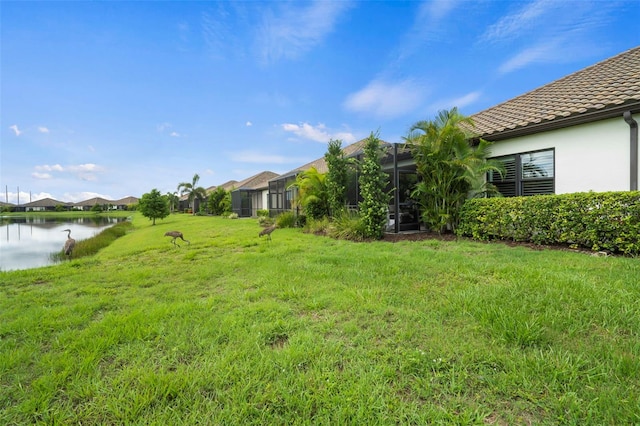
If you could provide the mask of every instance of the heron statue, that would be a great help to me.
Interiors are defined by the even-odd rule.
[[[71,235],[71,231],[70,229],[66,229],[61,232],[68,232],[67,240],[66,241],[63,248],[64,254],[70,257],[74,248],[76,243],[75,239],[71,238],[70,233]]]

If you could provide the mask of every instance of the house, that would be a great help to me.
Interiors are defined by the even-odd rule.
[[[115,208],[114,201],[109,200],[99,197],[95,197],[90,199],[75,203],[74,206],[82,210],[86,211],[90,211],[96,205],[100,206],[102,210],[111,210]]]
[[[127,210],[129,205],[134,205],[139,203],[139,199],[136,197],[130,196],[117,200],[111,201],[112,206],[113,204],[113,209],[118,210]]]
[[[504,196],[511,196],[566,193],[590,191],[617,191],[638,190],[638,120],[640,116],[640,47],[637,47],[498,105],[472,115],[475,137],[493,142],[490,157],[503,162],[506,170],[505,176],[490,174],[489,179]],[[389,211],[389,230],[398,231],[420,228],[419,213],[410,195],[417,182],[415,163],[408,148],[403,144],[382,142],[385,152],[381,160],[382,170],[389,174],[389,190],[392,195]],[[269,180],[268,205],[272,216],[291,210],[295,205],[295,188],[291,187],[299,173],[314,167],[323,174],[328,169],[323,157]],[[359,200],[357,170],[350,180],[348,191],[349,204],[357,206]],[[364,139],[342,149],[347,157],[361,158]]]
[[[417,181],[416,167],[409,149],[403,144],[380,141],[383,154],[380,161],[382,170],[389,175],[389,183],[386,189],[392,195],[388,215],[388,230],[396,232],[408,230],[416,230],[420,228],[420,221],[417,206],[411,199],[410,195]],[[279,176],[269,181],[269,209],[271,215],[276,215],[286,211],[291,211],[294,206],[297,194],[295,188],[291,187],[299,174],[313,167],[320,173],[326,173],[328,169],[326,160],[322,157]],[[347,208],[356,209],[360,201],[359,180],[359,173],[356,167],[350,175],[347,190]],[[364,139],[342,148],[344,155],[359,161],[363,158],[363,148],[368,140]],[[398,216],[394,212],[399,212]]]
[[[493,143],[490,156],[503,162],[507,173],[502,179],[498,174],[488,176],[503,195],[508,196],[581,192],[625,191],[638,189],[638,122],[640,118],[640,47],[636,47],[522,95],[471,116],[478,136]]]
[[[15,211],[33,212],[54,211],[61,209],[66,210],[70,210],[73,204],[69,203],[60,201],[50,198],[42,199],[20,205],[15,208]]]
[[[284,212],[293,210],[292,209],[295,198],[295,190],[290,186],[296,181],[296,177],[301,173],[313,167],[320,173],[326,173],[328,169],[325,159],[322,157],[276,177],[272,179],[268,182],[268,208],[271,215],[277,215]],[[345,156],[350,157],[362,152],[366,140],[361,140],[343,148],[343,152]]]
[[[232,211],[240,217],[256,217],[258,210],[267,209],[268,205],[268,200],[269,180],[279,176],[275,173],[270,171],[264,171],[237,183],[237,186],[231,191]]]
[[[0,201],[0,211],[12,211],[16,208],[15,204]]]

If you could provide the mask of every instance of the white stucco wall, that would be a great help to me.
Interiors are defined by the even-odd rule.
[[[597,192],[610,191],[625,191],[630,189],[630,128],[621,115],[620,117],[572,127],[496,142],[491,146],[491,156],[499,156],[555,148],[555,188],[557,194],[565,193],[593,191]],[[634,119],[640,122],[640,117],[635,114]]]

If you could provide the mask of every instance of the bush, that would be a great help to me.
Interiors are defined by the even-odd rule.
[[[332,238],[354,241],[363,241],[367,240],[367,231],[366,224],[358,214],[345,213],[339,217],[335,218],[333,224],[328,233]]]
[[[331,223],[328,217],[324,217],[319,219],[311,219],[307,220],[303,230],[306,233],[319,234],[323,235],[328,234],[331,226]]]
[[[274,219],[268,216],[258,215],[258,224],[263,227],[267,227],[273,225],[274,223]]]
[[[260,217],[269,217],[270,215],[269,210],[265,209],[261,209],[257,210],[257,216]]]
[[[276,225],[280,228],[292,228],[296,227],[296,217],[294,213],[292,212],[285,212],[276,217]]]
[[[457,234],[482,240],[495,239],[532,242],[538,244],[566,244],[574,248],[582,247],[597,251],[601,250],[632,255],[640,255],[640,191],[631,192],[583,193],[526,197],[469,199],[462,208],[460,225]]]

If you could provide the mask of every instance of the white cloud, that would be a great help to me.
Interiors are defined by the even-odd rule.
[[[92,192],[77,192],[73,193],[65,193],[62,199],[69,202],[78,202],[88,200],[94,198],[103,198],[108,200],[112,200],[113,198],[112,196],[104,194]]]
[[[19,204],[17,203],[24,204],[33,201],[41,200],[47,198],[54,198],[50,193],[42,192],[36,193],[32,193],[24,191],[20,191],[19,193],[15,192],[7,191],[2,193],[2,201],[14,204]]]
[[[356,138],[351,132],[332,132],[327,129],[325,125],[321,123],[316,126],[306,123],[294,124],[290,123],[286,123],[281,125],[281,126],[284,131],[292,133],[302,138],[324,143],[328,143],[332,139],[340,139],[347,143],[355,142]]]
[[[170,133],[170,136],[173,137],[181,137],[181,135],[177,132],[174,131]]]
[[[35,172],[31,174],[32,177],[36,179],[44,179],[42,180],[51,179],[52,177],[52,175],[48,173],[43,173]]]
[[[458,0],[433,0],[433,1],[424,3],[423,6],[426,10],[425,11],[432,20],[437,21],[441,20],[447,16],[451,11],[455,9],[459,2]],[[423,11],[419,16],[425,14]]]
[[[532,63],[541,62],[548,62],[559,58],[559,52],[555,50],[557,43],[543,43],[523,50],[503,63],[498,68],[498,72],[501,74],[506,74],[522,68]]]
[[[507,15],[494,24],[490,26],[481,38],[481,41],[500,41],[521,35],[521,34],[537,24],[544,14],[547,14],[554,9],[554,2],[549,0],[538,0],[531,3],[527,4],[515,13]]]
[[[313,2],[308,6],[300,7],[298,3],[274,3],[281,7],[277,16],[271,11],[267,11],[264,15],[258,30],[257,40],[260,57],[266,63],[272,63],[282,58],[293,59],[305,53],[322,42],[325,37],[332,32],[342,13],[350,7],[349,1],[330,1],[318,0]]]
[[[53,165],[47,165],[35,166],[35,169],[41,171],[56,171],[60,172],[64,171],[64,169],[61,165],[57,164]]]
[[[253,125],[251,121],[247,121],[245,124],[245,126],[250,127]]]
[[[46,134],[50,133],[50,131],[47,127],[41,126],[39,126],[38,129],[39,132],[42,133],[46,133]]]
[[[157,129],[159,132],[163,132],[166,130],[171,128],[172,126],[170,123],[166,122],[157,125]]]
[[[450,109],[457,106],[458,110],[474,103],[479,99],[483,92],[477,91],[471,92],[456,98],[447,99],[439,101],[431,105],[429,109],[431,110],[438,111],[444,109]]]
[[[74,174],[78,179],[86,181],[93,181],[97,180],[95,173],[104,172],[104,167],[91,163],[75,165],[64,166],[64,167],[58,164],[52,165],[39,165],[34,167],[36,171],[31,175],[35,178],[40,179],[52,179],[53,175],[48,172],[69,173]]]
[[[22,131],[20,131],[17,125],[13,125],[8,128],[10,129],[14,132],[16,136],[20,136],[21,133],[22,135]]]
[[[67,166],[66,170],[73,172],[99,172],[104,171],[103,167],[92,163],[88,163],[86,164]]]
[[[254,150],[244,150],[242,151],[236,151],[229,153],[232,161],[244,163],[273,164],[285,164],[293,162],[298,160],[285,157],[285,156],[270,154],[266,154],[262,152]]]
[[[382,118],[388,118],[397,117],[412,111],[423,101],[425,89],[411,80],[406,80],[395,83],[388,83],[380,81],[373,81],[364,88],[359,91],[348,96],[344,103],[344,107],[351,111],[369,113]]]

